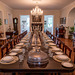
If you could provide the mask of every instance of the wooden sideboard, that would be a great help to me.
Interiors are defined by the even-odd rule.
[[[15,31],[8,31],[7,33],[6,31],[6,36],[9,35],[11,40],[12,38],[12,36],[17,32]]]

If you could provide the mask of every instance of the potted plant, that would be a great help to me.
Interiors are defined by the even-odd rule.
[[[69,34],[69,39],[73,39],[73,37],[74,27],[70,27]]]
[[[74,32],[74,27],[70,27],[70,31],[69,32],[70,34]]]

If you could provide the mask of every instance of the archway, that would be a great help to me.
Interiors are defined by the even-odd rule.
[[[75,18],[75,7],[69,12],[68,16],[68,20],[69,32],[72,32],[74,31],[73,26],[74,28]],[[68,34],[71,35],[70,33]],[[73,38],[72,36],[71,38]]]
[[[73,27],[74,26],[75,14],[75,8],[74,8],[69,12],[68,19],[68,25],[69,27]]]

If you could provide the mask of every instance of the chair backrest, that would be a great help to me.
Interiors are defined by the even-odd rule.
[[[19,42],[27,33],[27,31],[25,31],[25,32],[19,35],[18,35],[4,44],[5,45],[1,46],[1,58],[5,56],[5,55],[9,53],[9,52],[15,45],[19,43]]]
[[[61,40],[58,38],[57,37],[56,43],[57,47],[61,48]]]
[[[49,37],[50,33],[48,30],[47,31],[46,29],[46,33]]]
[[[74,65],[75,63],[75,47],[73,48],[74,56]]]
[[[64,45],[64,53],[70,57],[71,59],[72,50],[66,45]]]
[[[9,53],[9,51],[13,48],[12,45],[12,40],[9,41],[1,47],[1,58],[5,56],[5,55]]]
[[[56,43],[57,37],[55,36],[53,36],[53,40],[56,45]]]
[[[56,41],[56,43],[58,47],[62,49],[64,53],[69,56],[71,58],[72,50],[67,45],[65,45],[65,43],[58,38],[51,34],[49,31],[46,31],[46,34],[49,35],[49,36],[53,41]],[[74,53],[75,53],[75,48],[74,48]],[[74,58],[74,62],[75,62],[75,58]],[[75,57],[75,56],[74,56]]]

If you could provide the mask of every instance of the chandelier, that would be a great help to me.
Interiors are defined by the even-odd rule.
[[[31,11],[31,15],[37,16],[42,15],[43,15],[43,10],[40,9],[38,5],[36,5],[35,8],[34,7]]]

